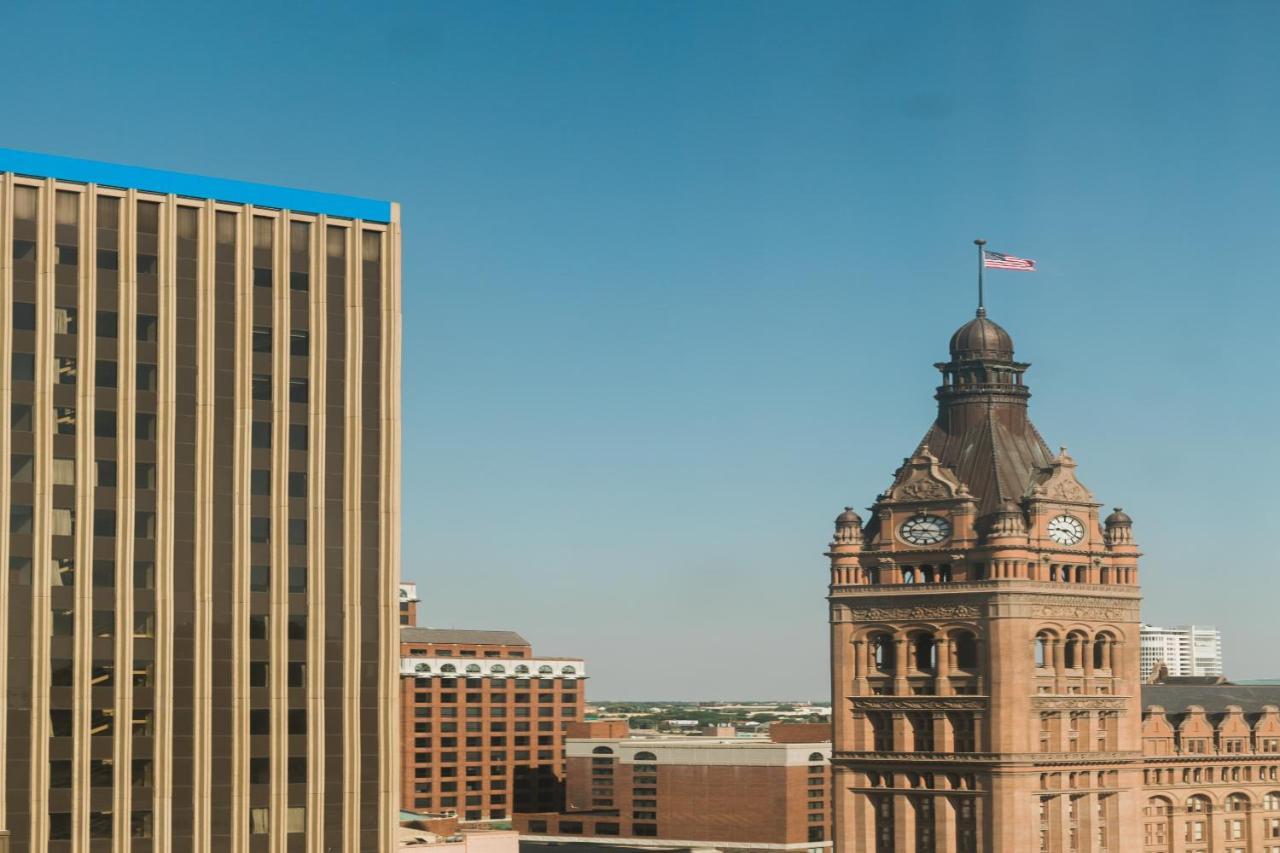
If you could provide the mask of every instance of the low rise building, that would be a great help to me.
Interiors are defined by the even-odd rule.
[[[713,846],[722,850],[815,850],[831,846],[830,725],[774,724],[768,738],[631,737],[624,722],[608,721],[570,725],[566,748],[566,805],[563,811],[517,814],[514,823],[524,841],[613,843],[623,838],[628,846]]]
[[[465,821],[507,820],[514,811],[555,810],[563,805],[564,741],[566,727],[583,719],[585,664],[581,658],[536,657],[529,642],[515,632],[401,627],[402,808],[455,813]]]

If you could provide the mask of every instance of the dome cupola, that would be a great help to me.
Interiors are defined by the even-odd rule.
[[[845,507],[843,512],[835,519],[835,533],[833,541],[833,545],[860,545],[862,541],[862,518],[850,507]]]
[[[978,308],[975,318],[967,322],[954,333],[950,341],[950,354],[953,362],[964,361],[1012,361],[1014,352],[1011,336],[999,325],[986,317],[985,308]]]

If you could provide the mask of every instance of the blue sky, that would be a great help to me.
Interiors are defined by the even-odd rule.
[[[543,653],[587,656],[593,697],[827,696],[824,547],[842,505],[867,506],[932,421],[935,371],[951,331],[973,313],[973,237],[1041,262],[1039,274],[992,273],[987,304],[1031,363],[1032,416],[1051,445],[1068,444],[1098,500],[1126,507],[1143,550],[1144,617],[1156,623],[1222,625],[1230,676],[1276,676],[1277,495],[1276,260],[1280,212],[1280,53],[1273,48],[1280,7],[1267,3],[952,3],[584,2],[303,4],[29,4],[6,11],[6,84],[2,145],[401,201],[405,216],[405,576],[421,584],[431,625],[518,629]]]

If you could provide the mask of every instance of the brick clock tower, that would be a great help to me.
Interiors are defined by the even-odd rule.
[[[1053,454],[1027,417],[1026,363],[1015,361],[1011,337],[980,310],[950,340],[950,360],[936,365],[941,373],[937,420],[863,519],[850,508],[837,518],[831,557],[830,607],[834,736],[835,845],[837,853],[1012,853],[1081,851],[1127,853],[1142,849],[1138,557],[1130,518],[1118,509],[1104,520],[1065,448]]]

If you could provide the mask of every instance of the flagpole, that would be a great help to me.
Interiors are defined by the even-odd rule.
[[[985,315],[983,274],[984,266],[984,248],[986,241],[980,238],[973,240],[978,250],[978,315]]]

